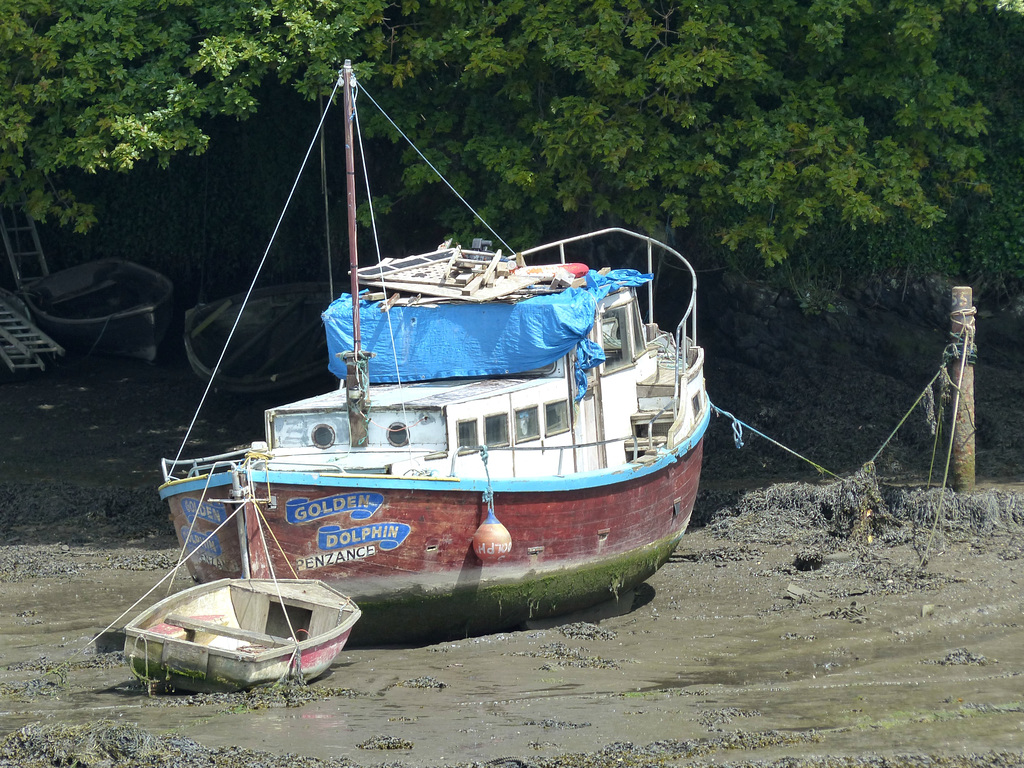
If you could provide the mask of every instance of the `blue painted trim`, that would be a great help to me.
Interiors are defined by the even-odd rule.
[[[166,483],[158,489],[161,500],[184,493],[201,492],[205,489],[211,490],[231,485],[231,473],[226,470],[220,470],[211,477],[203,476],[191,479],[185,479]]]

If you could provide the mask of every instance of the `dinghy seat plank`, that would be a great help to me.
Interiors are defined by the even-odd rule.
[[[214,623],[172,613],[165,618],[165,624],[180,627],[184,629],[203,632],[216,635],[224,636],[270,647],[278,647],[292,645],[292,641],[260,632],[225,626]]]
[[[53,297],[49,301],[50,305],[56,305],[67,302],[107,290],[116,286],[116,281],[111,279],[107,279],[100,282],[88,285],[73,291],[69,291]]]

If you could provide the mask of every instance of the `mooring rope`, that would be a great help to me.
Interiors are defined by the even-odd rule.
[[[954,341],[948,346],[944,358],[959,358],[960,362],[958,378],[954,388],[955,392],[951,417],[955,426],[950,430],[949,443],[938,508],[919,564],[922,568],[927,564],[929,552],[944,509],[948,477],[956,435],[955,423],[957,418],[964,376],[968,362],[973,365],[976,359],[975,334],[975,307],[953,309],[951,318],[960,320],[960,332],[954,335]],[[957,344],[962,341],[962,352]]]
[[[745,428],[776,446],[811,465],[820,473],[827,474],[839,480],[839,476],[810,459],[800,454],[739,419],[731,413],[720,408],[708,399],[708,404],[717,414],[731,419],[734,439],[737,449],[741,449],[744,445],[743,436],[743,429]]]
[[[925,400],[932,391],[932,387],[934,383],[944,372],[944,368],[940,368],[924,388],[921,393],[909,409],[869,461],[868,463],[873,464],[895,436],[898,431],[921,402]]]
[[[298,680],[302,680],[298,633],[294,627],[282,594],[280,584],[273,565],[271,554],[264,532],[265,527],[282,553],[286,564],[294,576],[298,578],[284,551],[265,518],[254,493],[254,485],[250,475],[247,471],[248,482],[246,490],[248,498],[256,512],[258,530],[271,580],[274,586],[293,645],[288,668],[282,680],[288,677],[297,675]]]
[[[976,359],[974,307],[953,309],[950,317],[955,321],[959,321],[960,329],[945,348],[939,369],[895,427],[864,467],[874,466],[875,462],[916,408],[924,402],[928,410],[928,421],[936,435],[927,485],[930,487],[935,453],[941,433],[942,415],[935,417],[933,388],[936,381],[942,378],[944,386],[952,386],[955,393],[952,410],[952,420],[957,417],[967,363],[974,364]],[[738,450],[744,446],[743,433],[744,428],[756,434],[779,448],[808,463],[821,473],[826,473],[837,479],[842,479],[837,475],[756,429],[730,413],[713,404],[709,399],[709,405],[716,414],[729,418],[732,422],[733,438]],[[951,429],[938,506],[921,558],[919,568],[927,565],[928,555],[944,509],[956,428]],[[959,360],[959,371],[956,384],[950,379],[947,368],[952,360]]]

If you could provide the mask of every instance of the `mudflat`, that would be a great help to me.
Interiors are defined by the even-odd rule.
[[[127,672],[116,630],[134,610],[190,583],[184,574],[167,579],[177,555],[171,536],[156,534],[119,542],[9,544],[0,548],[4,574],[0,590],[0,765],[65,765],[74,756],[84,765],[220,765],[230,756],[246,765],[454,765],[459,764],[574,765],[745,764],[758,761],[832,766],[832,760],[913,765],[924,756],[960,764],[1024,765],[1024,534],[1024,492],[1011,486],[942,499],[944,520],[929,521],[942,492],[879,486],[871,516],[861,514],[865,477],[819,486],[795,483],[735,494],[704,524],[688,533],[670,562],[634,595],[626,613],[577,617],[560,624],[425,646],[346,649],[328,674],[305,687],[281,687],[227,695],[152,695]],[[82,510],[89,508],[88,489],[82,489]]]
[[[979,372],[979,478],[979,491],[965,495],[926,486],[931,439],[922,418],[873,464],[861,468],[930,378],[931,351],[911,371],[861,367],[864,357],[809,362],[775,373],[719,357],[707,370],[712,400],[844,474],[831,480],[749,433],[744,451],[735,451],[729,423],[715,419],[707,437],[704,478],[690,530],[667,565],[614,611],[571,617],[559,624],[420,647],[348,648],[327,675],[309,684],[214,696],[152,695],[127,672],[117,631],[131,615],[168,593],[192,585],[183,571],[171,577],[178,553],[165,508],[156,495],[159,457],[174,456],[190,427],[186,455],[209,455],[260,438],[262,409],[278,403],[210,391],[202,416],[191,419],[204,387],[177,358],[153,366],[81,357],[40,378],[0,385],[0,766],[410,766],[656,766],[660,765],[895,766],[1024,766],[1024,481],[1021,353],[1008,346]]]

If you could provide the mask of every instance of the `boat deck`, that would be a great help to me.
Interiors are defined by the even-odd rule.
[[[551,377],[517,377],[513,378],[448,380],[441,382],[419,382],[408,384],[383,384],[370,386],[369,398],[375,410],[406,406],[434,408],[488,396],[515,392],[550,383]],[[346,410],[346,393],[342,388],[334,391],[270,409],[276,415],[313,411],[323,409]]]

